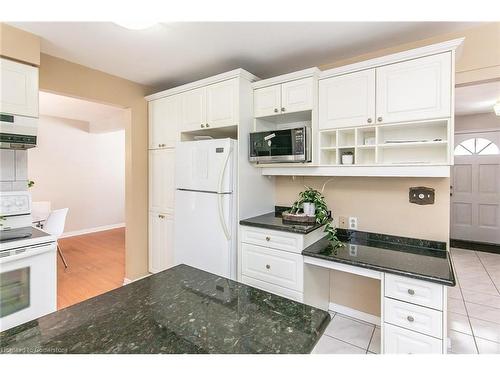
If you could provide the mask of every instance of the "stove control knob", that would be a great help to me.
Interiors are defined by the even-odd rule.
[[[23,205],[23,201],[19,199],[20,200],[16,200],[15,205],[19,207]]]

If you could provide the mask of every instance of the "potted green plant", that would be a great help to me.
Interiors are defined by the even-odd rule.
[[[299,198],[292,206],[290,212],[295,214],[304,211],[304,205],[310,204],[314,205],[314,215],[318,224],[325,224],[324,232],[328,234],[326,236],[333,248],[335,249],[343,246],[343,243],[338,238],[335,229],[332,224],[332,220],[328,213],[328,208],[323,195],[319,191],[307,186],[306,190],[299,193]]]

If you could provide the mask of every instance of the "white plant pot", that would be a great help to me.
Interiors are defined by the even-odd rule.
[[[310,216],[314,216],[315,214],[315,204],[313,203],[303,203],[303,210],[306,215]]]
[[[354,157],[352,156],[354,155],[342,155],[342,164],[344,164],[348,165],[353,164]]]

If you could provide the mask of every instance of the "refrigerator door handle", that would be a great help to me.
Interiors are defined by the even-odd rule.
[[[224,163],[219,177],[218,196],[219,219],[226,238],[230,241],[231,237],[229,230],[227,226],[224,218],[223,203],[222,199],[223,195],[222,188],[224,174],[227,166],[232,149],[230,147],[229,150],[224,161]]]

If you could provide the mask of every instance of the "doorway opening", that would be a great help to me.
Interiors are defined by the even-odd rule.
[[[33,203],[32,210],[34,224],[45,229],[58,211],[68,209],[61,231],[57,233],[59,249],[57,272],[57,308],[61,309],[121,286],[125,276],[125,129],[128,113],[126,109],[113,106],[46,92],[40,92],[40,114],[37,147],[28,151],[28,179],[34,182],[30,189]]]
[[[450,234],[452,246],[500,253],[500,117],[495,114],[494,106],[500,99],[500,81],[456,88],[455,144],[454,153],[454,164],[451,175]]]

